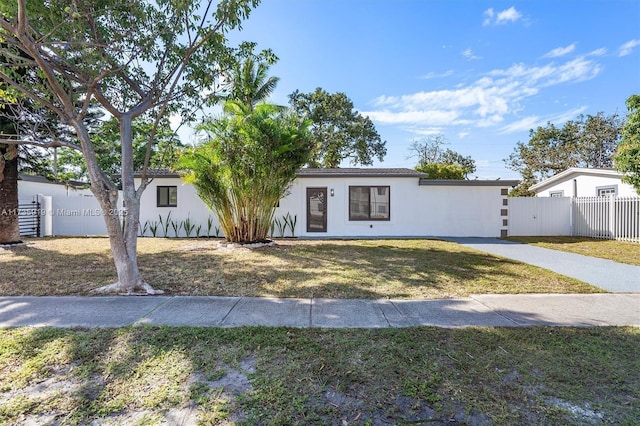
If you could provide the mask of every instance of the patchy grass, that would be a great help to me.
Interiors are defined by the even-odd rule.
[[[373,330],[341,330],[266,328],[223,329],[187,328],[133,328],[98,330],[40,329],[21,328],[0,331],[0,424],[176,424],[183,421],[187,424],[342,424],[365,425],[402,424],[443,424],[454,420],[460,424],[635,424],[640,416],[640,328],[478,328],[456,329],[417,328]]]
[[[640,244],[636,243],[611,240],[607,240],[578,237],[550,236],[552,237],[510,237],[506,239],[511,241],[520,242],[546,248],[569,252],[611,260],[617,262],[634,265],[640,265]]]
[[[349,298],[438,298],[459,297],[482,293],[589,293],[603,290],[543,269],[469,249],[454,243],[434,240],[281,240],[276,246],[257,249],[217,249],[217,240],[201,239],[164,239],[140,238],[139,243],[139,263],[144,276],[151,285],[173,295],[196,295]],[[30,240],[27,246],[0,250],[0,266],[3,272],[0,282],[0,295],[86,295],[92,290],[116,280],[107,238],[50,238]]]

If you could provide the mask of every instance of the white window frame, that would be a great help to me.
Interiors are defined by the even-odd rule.
[[[618,186],[616,185],[607,185],[609,186],[604,186],[596,187],[596,196],[617,196],[618,192]]]
[[[564,195],[564,190],[559,190],[557,191],[550,191],[549,193],[549,197],[563,197]]]

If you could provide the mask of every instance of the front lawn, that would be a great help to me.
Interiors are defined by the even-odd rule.
[[[279,240],[276,246],[254,249],[219,249],[216,239],[184,239],[140,238],[139,243],[139,263],[144,276],[151,285],[171,295],[262,296],[280,297],[353,298],[373,299],[382,298],[445,298],[487,293],[581,293],[602,292],[602,290],[570,278],[533,266],[466,248],[455,243],[432,240]],[[27,246],[0,249],[0,295],[87,295],[92,290],[115,281],[116,277],[107,238],[45,238],[30,240]]]
[[[637,243],[579,237],[557,236],[551,236],[549,237],[509,237],[508,240],[542,247],[557,250],[569,252],[611,260],[616,262],[640,266],[640,244]]]
[[[131,328],[99,330],[43,329],[20,329],[0,330],[0,425],[48,424],[155,425],[163,424],[338,425],[445,424],[501,425],[508,424],[638,424],[640,410],[640,328],[494,328],[442,329],[421,327],[401,329],[351,330],[260,328]]]

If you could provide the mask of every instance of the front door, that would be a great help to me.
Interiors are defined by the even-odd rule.
[[[327,187],[322,188],[306,188],[307,210],[307,232],[327,232]]]

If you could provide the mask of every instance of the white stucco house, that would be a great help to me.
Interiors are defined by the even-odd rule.
[[[281,218],[288,214],[296,219],[295,237],[396,237],[463,236],[494,237],[505,236],[508,228],[508,192],[519,181],[505,180],[430,180],[423,174],[411,169],[387,168],[341,168],[337,169],[301,169],[285,196],[276,208],[275,218]],[[169,216],[174,222],[188,220],[200,226],[202,236],[209,222],[214,229],[218,224],[217,219],[199,198],[194,187],[183,182],[179,175],[164,170],[154,170],[153,179],[141,199],[141,227],[148,226],[145,235],[149,236],[149,226]],[[186,235],[182,229],[180,236]]]
[[[633,187],[621,180],[623,175],[619,172],[613,169],[577,168],[570,168],[529,188],[536,193],[537,197],[589,197],[613,195],[620,196],[636,196],[638,195]]]

